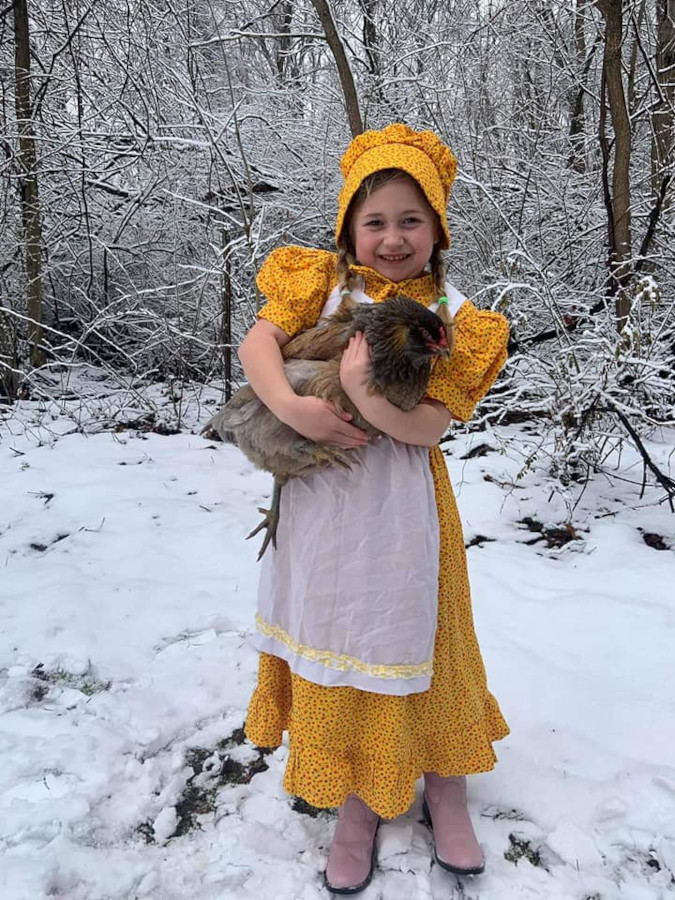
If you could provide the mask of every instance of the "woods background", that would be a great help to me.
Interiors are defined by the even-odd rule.
[[[331,0],[242,0],[15,0],[0,12],[0,402],[59,397],[79,368],[95,365],[134,389],[162,379],[174,385],[220,383],[226,396],[237,371],[232,351],[253,321],[258,303],[254,275],[270,249],[289,242],[332,248],[341,155],[353,133],[397,121],[438,132],[460,159],[449,214],[453,243],[447,258],[451,280],[479,305],[503,310],[512,323],[511,355],[505,374],[481,409],[482,420],[536,420],[547,465],[563,484],[587,478],[626,437],[640,448],[640,435],[675,420],[675,232],[673,195],[675,84],[675,0],[540,2],[536,0]],[[672,494],[673,484],[642,452],[647,473]]]

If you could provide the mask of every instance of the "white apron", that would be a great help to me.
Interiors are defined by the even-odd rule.
[[[427,690],[430,686],[437,615],[439,551],[438,516],[428,448],[402,443],[385,436],[354,452],[354,464],[350,470],[335,466],[302,478],[291,479],[282,489],[276,552],[270,545],[263,558],[258,593],[257,629],[251,641],[258,650],[285,659],[293,673],[323,686],[350,686],[367,691],[400,696]],[[340,300],[335,290],[324,307],[323,316],[333,312]],[[358,302],[373,302],[359,290],[351,293]],[[453,305],[453,314],[464,299],[458,300]]]

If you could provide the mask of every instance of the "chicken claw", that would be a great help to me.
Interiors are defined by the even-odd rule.
[[[271,540],[274,549],[276,549],[276,533],[278,522],[278,516],[274,514],[272,510],[268,510],[263,508],[258,508],[258,512],[264,515],[263,519],[254,530],[251,531],[246,537],[247,540],[254,537],[260,531],[264,528],[267,530],[257,557],[257,561],[260,561]]]
[[[246,537],[247,540],[253,537],[264,528],[266,532],[256,561],[260,561],[271,541],[275,551],[277,546],[276,541],[276,535],[279,518],[279,513],[281,489],[281,485],[275,478],[271,505],[269,510],[264,508],[258,508],[258,512],[264,516],[261,522]]]

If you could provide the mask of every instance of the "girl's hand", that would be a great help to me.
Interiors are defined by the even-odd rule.
[[[365,432],[349,423],[352,415],[346,412],[339,412],[332,402],[312,396],[294,396],[291,404],[282,419],[297,432],[313,441],[335,444],[344,449],[353,449],[365,445],[369,439]]]
[[[340,365],[340,381],[345,392],[356,406],[360,407],[359,400],[368,396],[368,387],[371,371],[371,351],[363,333],[359,331],[351,338],[347,347],[343,353]]]

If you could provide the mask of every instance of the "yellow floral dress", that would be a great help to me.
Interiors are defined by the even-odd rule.
[[[427,691],[401,696],[379,694],[348,687],[324,687],[292,673],[284,660],[264,653],[260,654],[258,682],[250,703],[245,729],[249,739],[259,747],[278,747],[285,729],[289,734],[289,756],[284,779],[284,789],[318,807],[338,807],[352,791],[383,818],[392,818],[406,811],[414,800],[416,780],[427,770],[444,776],[475,773],[493,769],[496,759],[491,743],[509,734],[495,698],[488,692],[485,672],[475,634],[462,529],[444,458],[437,445],[429,453],[439,515],[440,549],[438,615],[431,687]],[[468,421],[478,400],[487,392],[505,361],[508,323],[499,313],[478,310],[467,300],[455,315],[455,346],[450,361],[437,360],[427,390],[428,396],[441,402],[460,420]],[[268,301],[258,315],[292,335],[315,324],[336,281],[334,253],[291,246],[274,251],[260,270],[257,283]],[[394,284],[370,268],[355,266],[364,281],[364,291],[377,303],[402,292],[427,306],[437,298],[430,274]]]

